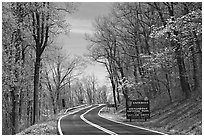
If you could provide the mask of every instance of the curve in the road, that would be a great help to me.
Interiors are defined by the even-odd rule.
[[[88,106],[70,114],[68,114],[64,116],[59,119],[58,124],[59,133],[62,135],[109,135],[107,134],[116,135],[163,135],[163,133],[151,130],[136,126],[116,121],[111,120],[103,117],[100,114],[100,112],[105,105],[91,105],[93,106]]]
[[[93,125],[88,124],[81,119],[80,116],[82,115],[90,109],[95,107],[99,105],[93,105],[88,107],[78,110],[80,111],[74,112],[71,114],[66,115],[62,117],[59,121],[60,131],[61,129],[61,135],[107,135],[109,134],[97,128],[92,126]]]
[[[94,107],[90,109],[80,116],[80,118],[88,124],[93,126],[111,135],[117,135],[117,134],[111,131],[96,124],[91,122],[92,121],[88,121],[88,120],[84,118],[84,114],[85,115],[94,109],[100,106],[95,106],[97,107]]]
[[[102,117],[98,116],[98,113],[104,106],[105,105],[98,107],[94,109],[85,115],[84,116],[88,121],[92,121],[90,122],[97,124],[95,125],[100,125],[100,126],[113,132],[120,135],[162,135],[161,133],[153,131],[148,130],[140,127],[141,128],[139,128],[135,126],[131,126],[115,122],[111,121],[108,119],[106,119]]]
[[[90,108],[92,105],[88,106],[87,106],[78,110],[67,114],[59,118],[58,123],[58,131],[60,135],[63,135],[61,127],[61,123],[60,125],[61,121],[61,119],[69,115],[75,114],[76,113],[84,109]],[[68,109],[64,112],[67,113],[69,109]]]

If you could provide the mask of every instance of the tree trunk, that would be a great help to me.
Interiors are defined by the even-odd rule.
[[[54,96],[53,98],[52,94],[50,94],[52,107],[53,107],[53,113],[56,114],[56,106]]]
[[[123,90],[123,94],[125,98],[126,112],[127,114],[128,102],[130,100],[128,96],[128,90],[126,86],[121,90]]]
[[[175,51],[177,62],[177,63],[179,70],[179,74],[180,82],[183,93],[185,93],[185,97],[188,98],[190,97],[190,90],[191,92],[190,87],[188,81],[187,73],[186,72],[184,60],[181,54],[181,48],[179,44],[176,45],[178,46],[177,49]]]
[[[117,98],[119,105],[121,101],[120,100],[120,94],[118,88],[117,91]]]
[[[25,122],[27,122],[26,126],[29,127],[30,123],[30,104],[31,104],[29,100],[28,100],[26,104],[27,104],[27,119],[26,117],[27,121]],[[28,97],[28,96],[27,95],[27,97]]]
[[[171,104],[172,102],[171,91],[170,86],[170,82],[168,74],[166,72],[165,77],[166,75],[167,85],[167,89],[169,97],[169,100]]]
[[[201,96],[202,96],[202,53],[201,46],[202,46],[199,41],[195,31],[193,31],[193,36],[194,34],[195,42],[194,40],[196,47],[194,49],[194,53],[193,53],[195,60],[195,70],[196,68],[195,72],[195,76],[197,84],[195,88],[196,88],[195,91],[196,89]]]
[[[33,111],[33,119],[32,124],[34,124],[38,122],[39,116],[39,111],[38,113],[39,109],[38,102],[39,98],[38,100],[39,88],[39,77],[40,73],[39,75],[40,69],[40,58],[36,52],[36,60],[35,65],[34,80],[34,96]]]
[[[12,105],[11,118],[12,125],[11,129],[12,131],[12,135],[16,134],[17,131],[18,121],[17,106],[17,98],[15,96],[15,92],[16,88],[14,87],[12,87],[12,91],[10,92],[11,94]]]
[[[110,78],[112,86],[113,93],[113,97],[116,110],[117,110],[117,104],[115,91],[116,87],[115,89],[115,84],[113,80],[113,76],[112,78]]]
[[[193,70],[193,82],[194,80],[193,91],[194,91],[198,88],[199,84],[198,86],[198,77],[197,76],[198,72],[197,63],[196,64],[197,60],[196,59],[194,47],[192,47],[190,48],[192,56]]]
[[[23,99],[23,92],[22,94],[23,91],[21,89],[20,93],[19,106],[18,112],[19,114],[18,113],[19,117],[19,121],[21,121],[21,120],[22,112],[21,114],[22,110],[23,105],[22,107]]]
[[[118,82],[116,82],[117,86],[115,87],[117,87],[116,92],[117,90],[117,98],[119,105],[120,103],[120,96],[118,86]]]
[[[54,116],[57,112],[57,108],[55,103],[53,103],[53,108]]]
[[[135,83],[138,83],[138,78],[137,71],[137,67],[138,66],[134,65],[134,69],[133,72]],[[134,60],[133,59],[133,61],[134,61]]]

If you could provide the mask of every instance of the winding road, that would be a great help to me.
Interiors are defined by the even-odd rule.
[[[83,108],[70,114],[64,116],[59,119],[58,124],[58,130],[60,135],[162,135],[163,133],[158,132],[131,125],[123,123],[108,120],[108,119],[101,117],[99,113],[100,111],[105,105],[92,105]]]

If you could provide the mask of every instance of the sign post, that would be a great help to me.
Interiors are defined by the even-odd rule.
[[[126,118],[131,120],[132,119],[145,119],[145,121],[150,118],[150,113],[149,100],[129,100],[127,103],[126,114]]]

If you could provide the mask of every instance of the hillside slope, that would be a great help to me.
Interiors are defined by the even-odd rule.
[[[151,113],[151,117],[150,119],[146,121],[140,120],[132,120],[132,122],[130,122],[126,119],[125,112],[125,108],[122,106],[119,107],[118,111],[115,111],[114,108],[104,108],[101,112],[102,115],[108,118],[110,118],[119,121],[125,122],[131,124],[140,126],[159,131],[169,134],[178,134],[187,135],[185,134],[201,135],[202,133],[202,101],[200,100],[196,100],[188,99],[190,100],[178,101],[168,105],[161,109],[152,111]]]

